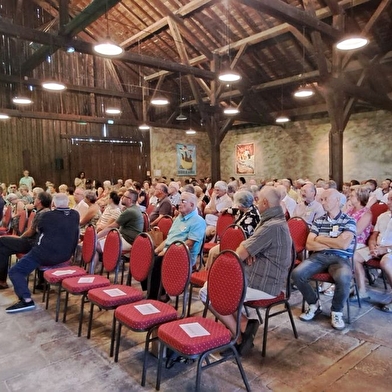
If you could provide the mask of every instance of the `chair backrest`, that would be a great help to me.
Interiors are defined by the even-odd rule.
[[[163,240],[165,240],[172,225],[173,221],[172,217],[168,215],[164,215],[159,221],[157,225],[162,233],[163,235]]]
[[[168,248],[163,258],[162,265],[161,282],[168,295],[173,296],[178,296],[187,290],[189,283],[191,271],[191,265],[189,249],[183,241],[174,241]],[[185,311],[186,307],[185,295],[183,295],[183,311]]]
[[[234,251],[228,250],[223,250],[213,262],[208,275],[207,298],[207,304],[210,302],[212,308],[218,313],[222,315],[229,315],[234,314],[237,310],[241,309],[245,297],[246,289],[246,279],[242,263],[238,256]]]
[[[287,221],[291,237],[295,247],[296,252],[298,254],[304,251],[306,247],[306,243],[309,232],[309,227],[305,220],[299,217],[293,217]]]
[[[204,247],[205,241],[206,239],[204,234],[203,240],[201,244],[200,250],[197,256],[196,262],[194,265],[192,270],[193,272],[200,271],[203,266],[205,265],[204,257]]]
[[[229,214],[221,214],[218,218],[216,228],[216,237],[219,242],[223,234],[227,227],[234,223],[235,219],[233,215]]]
[[[143,232],[148,232],[150,229],[150,220],[148,214],[146,212],[142,212],[143,218]]]
[[[372,225],[374,226],[376,223],[378,216],[388,210],[388,205],[382,202],[377,202],[370,207],[370,210],[372,214]]]
[[[116,229],[111,229],[107,234],[103,251],[102,258],[103,268],[108,272],[115,271],[115,276],[114,281],[117,282],[119,266],[121,262],[122,242],[120,232]]]
[[[17,235],[22,235],[26,229],[28,218],[27,210],[25,209],[23,209],[23,211],[19,213],[18,231]]]
[[[153,242],[150,236],[146,233],[140,233],[135,239],[132,246],[130,253],[130,273],[129,284],[131,284],[131,279],[133,278],[139,282],[144,281],[148,276],[153,264],[154,258],[154,247]]]
[[[2,222],[2,226],[8,229],[9,229],[11,223],[12,215],[12,207],[11,205],[7,205],[4,210]]]
[[[227,250],[231,250],[235,251],[241,243],[243,241],[246,239],[246,235],[243,229],[239,225],[233,224],[226,228],[221,238],[220,245],[220,251]]]
[[[149,204],[146,210],[146,213],[149,215],[152,213],[155,208],[155,204]]]
[[[295,266],[296,258],[297,253],[296,248],[294,241],[292,243],[291,257],[291,261],[290,265],[288,269],[288,273],[286,281],[286,299],[288,300],[290,299],[292,283],[291,280],[291,275],[293,270]]]
[[[36,211],[31,211],[29,216],[28,218],[27,225],[27,229],[31,228],[32,225],[35,217],[36,215]]]
[[[87,269],[88,269],[90,273],[94,272],[94,261],[96,250],[96,242],[97,242],[95,229],[93,225],[89,224],[86,228],[83,240],[82,249],[82,262]]]

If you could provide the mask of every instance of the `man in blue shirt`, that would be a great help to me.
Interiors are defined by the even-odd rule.
[[[198,214],[197,207],[197,199],[196,195],[186,192],[182,192],[179,207],[179,215],[174,221],[166,240],[159,245],[154,251],[156,255],[151,278],[151,285],[149,298],[153,300],[157,298],[161,277],[161,266],[163,257],[169,245],[176,241],[182,241],[188,246],[192,265],[196,264],[196,260],[203,242],[206,226],[205,220]]]
[[[324,191],[321,195],[321,203],[326,213],[324,216],[316,219],[311,227],[307,240],[306,248],[313,253],[305,260],[293,271],[292,278],[308,304],[308,308],[305,313],[300,315],[300,319],[304,321],[309,321],[322,311],[316,292],[309,282],[310,277],[320,272],[327,271],[331,274],[335,282],[335,290],[331,308],[331,323],[332,327],[338,330],[344,329],[345,325],[343,319],[343,309],[349,295],[352,276],[351,258],[353,254],[355,243],[356,224],[354,219],[340,211],[340,195],[338,191],[330,188]]]

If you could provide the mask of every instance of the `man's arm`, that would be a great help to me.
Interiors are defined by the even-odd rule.
[[[340,249],[344,250],[348,248],[353,239],[354,235],[355,234],[349,231],[343,231],[338,237],[316,236],[315,235],[314,242],[325,246],[328,248],[333,249]]]
[[[118,223],[116,221],[107,226],[101,231],[97,234],[97,238],[101,238],[106,236],[109,231],[114,228],[114,229],[118,229],[120,227]]]
[[[316,238],[320,237],[313,233],[309,233],[306,244],[306,249],[310,251],[320,251],[325,250],[330,248],[331,247],[327,246],[326,245],[316,241]]]

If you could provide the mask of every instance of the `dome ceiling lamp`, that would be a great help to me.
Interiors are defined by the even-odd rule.
[[[0,120],[5,120],[10,118],[10,116],[8,114],[0,112]]]
[[[234,116],[240,113],[240,111],[237,106],[234,106],[231,101],[230,102],[229,106],[226,107],[223,112],[225,113],[223,114],[230,116]]]
[[[120,109],[116,107],[110,107],[106,108],[105,112],[108,114],[115,115],[117,115],[121,114],[121,109]]]
[[[59,92],[63,91],[67,88],[66,87],[64,83],[53,80],[48,80],[43,82],[42,83],[42,87],[46,90],[50,91]]]
[[[151,104],[155,106],[164,106],[170,103],[169,102],[169,101],[165,96],[161,95],[156,95],[155,97],[150,100]]]
[[[14,104],[21,105],[29,105],[33,103],[33,102],[29,97],[21,95],[14,96],[12,100]]]

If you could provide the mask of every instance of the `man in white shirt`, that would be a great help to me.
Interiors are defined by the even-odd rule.
[[[310,227],[311,223],[312,224],[315,219],[325,214],[324,208],[322,206],[319,202],[315,200],[316,194],[316,188],[313,183],[307,182],[300,190],[301,202],[296,206],[292,217],[300,217],[306,221]]]
[[[79,214],[81,218],[84,216],[87,211],[89,207],[88,204],[84,201],[85,195],[85,190],[81,188],[76,188],[74,192],[74,197],[76,205],[75,204],[74,210],[78,211]]]

